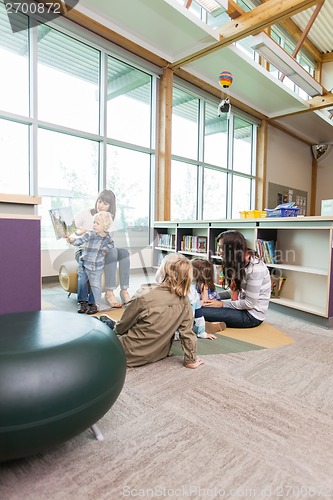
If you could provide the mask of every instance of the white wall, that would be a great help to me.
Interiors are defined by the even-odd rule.
[[[328,156],[323,159],[318,161],[317,185],[316,208],[316,214],[321,215],[321,200],[326,199],[333,199],[333,147],[328,155]]]
[[[308,193],[308,211],[311,194],[312,164],[312,156],[311,147],[281,131],[269,125],[268,130],[267,163],[267,189],[268,187],[268,182],[284,185],[294,189],[305,191]]]
[[[333,87],[333,62],[329,62],[322,64],[322,78],[321,82],[325,89],[330,91]]]

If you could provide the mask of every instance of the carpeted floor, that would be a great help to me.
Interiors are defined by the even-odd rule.
[[[184,368],[180,356],[172,356],[158,363],[134,369],[128,369],[124,388],[115,404],[99,423],[105,438],[101,443],[95,440],[90,430],[44,454],[3,464],[0,473],[0,498],[4,500],[66,500],[116,500],[126,497],[165,498],[254,498],[319,499],[333,497],[333,332],[274,311],[268,311],[267,323],[293,339],[295,343],[285,346],[217,354],[204,355],[205,364],[194,371]]]
[[[199,355],[237,352],[288,345],[294,342],[292,338],[288,336],[273,326],[265,322],[258,327],[244,330],[240,329],[228,328],[221,333],[222,337],[218,336],[215,342],[198,341],[198,351]],[[42,308],[47,309],[69,311],[75,312],[77,308],[76,294],[68,295],[58,283],[52,283],[44,287],[42,298]],[[110,309],[102,298],[101,311],[95,315],[107,314],[114,319],[119,320],[125,308],[117,309]],[[132,295],[142,282],[143,277],[139,274],[132,279],[132,287],[130,291]],[[178,356],[182,353],[180,345],[174,344],[172,352]]]

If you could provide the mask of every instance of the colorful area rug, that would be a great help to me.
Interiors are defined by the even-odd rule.
[[[264,323],[257,327],[249,329],[244,329],[228,328],[220,332],[216,333],[217,338],[213,340],[198,339],[197,349],[198,355],[224,354],[258,350],[289,345],[295,341],[274,327],[266,323]],[[174,342],[171,351],[175,355],[182,355],[182,351],[180,342]]]
[[[256,328],[244,329],[228,328],[222,331],[216,333],[217,338],[213,340],[198,339],[197,351],[199,355],[225,354],[265,349],[290,345],[294,343],[294,340],[273,326],[264,322]],[[124,309],[112,309],[106,313],[115,320],[119,320],[123,313]],[[173,343],[171,351],[174,355],[183,355],[180,343],[177,341]],[[98,316],[104,313],[97,313]]]

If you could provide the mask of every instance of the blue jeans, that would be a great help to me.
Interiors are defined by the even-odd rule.
[[[91,295],[93,296],[94,302],[91,302],[97,305],[100,305],[101,300],[102,288],[102,279],[103,269],[93,270],[86,269],[86,273],[88,277],[89,282],[91,291]],[[90,301],[87,302],[91,303]]]
[[[78,303],[83,302],[89,302],[89,304],[95,304],[94,296],[90,288],[90,292],[89,294],[88,283],[89,281],[87,272],[80,258],[83,250],[79,249],[75,255],[75,259],[78,263],[78,280],[77,295],[78,293],[77,299]]]
[[[104,270],[105,274],[105,289],[115,290],[117,287],[117,278],[116,273],[117,267],[117,263],[119,260],[119,273],[120,289],[127,289],[129,286],[130,262],[130,255],[127,249],[121,248],[114,248],[105,256],[105,266]],[[80,278],[79,269],[78,271],[78,302],[84,302],[88,299],[91,304],[95,303],[92,291],[88,298],[88,280],[84,275]],[[82,253],[82,250],[78,250],[74,256],[80,267],[80,257]]]
[[[93,271],[85,268],[84,261],[80,260],[78,268],[78,302],[87,302],[87,300],[89,304],[95,304],[99,305],[101,300],[102,286],[102,280],[103,268],[98,270]],[[88,281],[90,285],[90,291],[88,295]]]
[[[90,304],[95,304],[94,294],[93,296],[92,288],[90,286],[90,292],[88,292],[88,285],[89,279],[87,271],[82,261],[80,259],[78,262],[78,297],[77,299],[79,303],[82,302],[87,302]]]
[[[209,322],[226,322],[227,327],[236,328],[252,328],[259,325],[263,322],[255,318],[246,310],[240,310],[228,308],[206,307],[202,307],[202,310],[205,320]]]
[[[105,266],[104,270],[105,274],[105,288],[111,290],[115,290],[117,287],[117,277],[116,273],[117,269],[117,262],[119,262],[119,273],[120,289],[127,289],[129,286],[130,262],[130,255],[128,250],[124,248],[112,248],[110,252],[106,255],[105,260]]]

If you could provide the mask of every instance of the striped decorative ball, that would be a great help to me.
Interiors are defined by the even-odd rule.
[[[222,71],[219,76],[219,83],[222,87],[227,88],[231,85],[233,81],[233,77],[231,73],[228,71]]]

